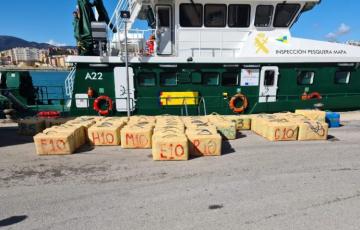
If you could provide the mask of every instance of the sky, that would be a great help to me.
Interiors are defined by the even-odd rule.
[[[15,36],[30,41],[41,42],[45,42],[56,45],[75,45],[75,40],[73,36],[72,15],[76,5],[77,0],[0,0],[0,35],[6,35]],[[322,0],[321,4],[312,10],[303,14],[291,30],[293,36],[298,37],[319,40],[324,40],[344,42],[350,40],[360,40],[360,17],[359,13],[360,5],[360,0]],[[103,0],[107,8],[110,16],[118,0]],[[195,2],[200,2],[200,0],[195,0]]]

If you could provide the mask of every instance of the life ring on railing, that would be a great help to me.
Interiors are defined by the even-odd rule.
[[[99,96],[99,97],[95,99],[93,107],[93,109],[99,113],[100,115],[104,116],[108,115],[113,108],[113,102],[111,98],[103,95],[104,96]],[[100,109],[100,102],[102,101],[106,101],[107,105],[107,109],[104,110]]]
[[[230,99],[229,106],[232,111],[236,113],[241,113],[245,111],[248,106],[248,100],[246,96],[243,94],[239,93],[235,95]],[[235,105],[238,100],[241,100],[242,102],[242,106],[240,107],[236,107],[236,105]]]
[[[306,100],[317,99],[319,100],[323,98],[322,97],[321,94],[317,92],[312,92],[314,93],[309,93],[311,94],[304,93],[301,97],[302,100]]]

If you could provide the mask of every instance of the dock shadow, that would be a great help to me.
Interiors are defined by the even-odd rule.
[[[247,135],[246,135],[242,132],[237,132],[236,137],[236,139],[239,139],[247,137]]]
[[[19,216],[12,216],[2,220],[0,220],[0,227],[4,227],[16,224],[21,222],[28,218],[28,216],[26,215],[21,215]]]
[[[231,145],[229,141],[225,140],[223,140],[222,145],[222,155],[226,155],[229,154],[234,153],[236,152],[234,148]]]
[[[95,148],[96,147],[91,145],[87,143],[83,145],[82,146],[74,152],[76,153],[74,154],[84,154],[89,152],[95,149]]]
[[[341,140],[332,135],[328,135],[327,137],[327,141],[332,142],[337,142]]]
[[[31,136],[26,136],[18,135],[17,132],[18,128],[16,127],[1,127],[0,130],[0,147],[13,146],[13,145],[24,144],[33,142],[33,137]]]

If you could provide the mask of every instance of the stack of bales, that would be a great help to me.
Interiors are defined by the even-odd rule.
[[[152,136],[155,125],[156,118],[148,116],[134,116],[130,118],[127,124],[121,131],[121,144],[122,148],[129,149],[147,149],[151,148],[152,144]]]
[[[89,141],[91,145],[100,146],[116,146],[121,144],[121,129],[125,126],[127,119],[121,118],[107,118],[100,121],[99,121],[88,129],[88,134],[87,134]]]
[[[314,140],[327,140],[328,126],[325,122],[321,122],[317,120],[313,120],[301,114],[287,113],[278,113],[276,114],[261,114],[252,116],[252,125],[251,130],[256,133],[271,141],[275,141]]]
[[[175,116],[158,116],[156,119],[156,124],[152,138],[152,151],[153,159],[158,161],[179,160],[189,160],[188,140],[184,133],[185,133],[185,129],[183,121],[179,117]]]
[[[72,154],[79,148],[87,142],[87,137],[88,129],[95,124],[97,120],[101,120],[100,118],[90,117],[80,117],[73,120],[68,121],[64,124],[45,129],[42,133],[40,133],[34,137],[34,141],[36,146],[37,153],[40,155],[57,155]]]
[[[314,111],[311,115],[318,114],[314,116],[307,117],[301,114],[291,113],[284,114],[280,115],[283,116],[291,122],[297,124],[299,129],[298,132],[298,140],[300,141],[313,140],[326,140],[328,135],[328,129],[329,129],[328,125],[325,121],[325,117],[322,117],[322,115],[323,111]],[[311,119],[311,118],[315,118],[316,119]]]
[[[210,123],[210,124],[214,125],[221,135],[228,140],[235,140],[236,138],[237,131],[236,129],[236,125],[235,121],[226,118],[226,116],[216,115],[208,115],[210,116],[206,116]]]
[[[186,128],[186,134],[188,138],[190,143],[189,148],[190,155],[195,156],[220,156],[222,151],[222,140],[221,136],[217,132],[217,128],[213,125],[209,123],[208,118],[204,117],[184,117],[183,120],[185,124]]]

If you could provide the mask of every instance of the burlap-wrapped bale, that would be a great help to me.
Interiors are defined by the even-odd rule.
[[[326,113],[325,111],[313,110],[296,110],[295,113],[298,114],[302,115],[306,117],[311,120],[318,121],[324,123],[326,122]]]
[[[63,133],[67,134],[72,133],[74,134],[74,137],[75,149],[77,149],[83,145],[86,141],[85,130],[83,126],[73,125],[68,124],[64,124],[59,126],[54,126],[43,131],[49,132],[47,131],[54,131],[58,133]]]
[[[140,124],[127,124],[121,131],[121,144],[122,148],[129,149],[147,149],[151,148],[152,143],[152,139],[151,139],[153,132],[154,127],[153,125],[145,124],[143,124],[147,122],[143,122]]]
[[[299,128],[298,140],[300,141],[315,140],[327,140],[328,134],[328,125],[329,124],[316,121],[308,120],[309,121],[298,122]]]
[[[225,118],[226,119],[230,121],[235,122],[236,128],[238,131],[245,130],[250,130],[251,128],[251,116],[247,115],[230,115],[228,116],[224,116]]]
[[[210,115],[209,117],[208,115],[209,122],[213,124],[217,129],[221,135],[225,138],[229,140],[235,140],[236,138],[237,131],[235,122],[227,120],[224,116],[214,115]]]
[[[163,135],[160,134],[152,136],[152,140],[153,144],[152,145],[152,150],[153,160],[160,161],[173,161],[188,160],[189,158],[188,145],[188,141],[187,137],[183,134],[171,134]]]
[[[115,123],[105,122],[101,122],[103,123],[99,123],[92,126],[88,129],[88,136],[90,143],[91,144],[97,146],[113,146],[120,145],[121,141],[121,129],[124,125],[124,122],[120,123],[119,122]]]
[[[190,155],[195,156],[221,156],[222,139],[220,135],[218,134],[216,130],[212,129],[211,130],[207,129],[197,129],[195,130],[187,130],[186,134],[190,142],[189,145],[189,149]]]
[[[76,150],[74,133],[72,132],[67,133],[63,132],[57,132],[53,130],[48,130],[38,134],[34,137],[35,148],[36,146],[36,151],[38,155],[61,155],[72,154]]]
[[[130,116],[130,120],[129,118],[128,124],[132,125],[135,124],[148,124],[155,125],[156,121],[156,118],[152,116],[132,116],[131,118]]]
[[[279,119],[281,120],[273,120],[267,121],[265,122],[265,126],[263,128],[266,130],[260,132],[264,133],[264,137],[271,141],[293,141],[297,140],[298,134],[298,125],[294,123],[288,122],[287,120],[283,120]]]

